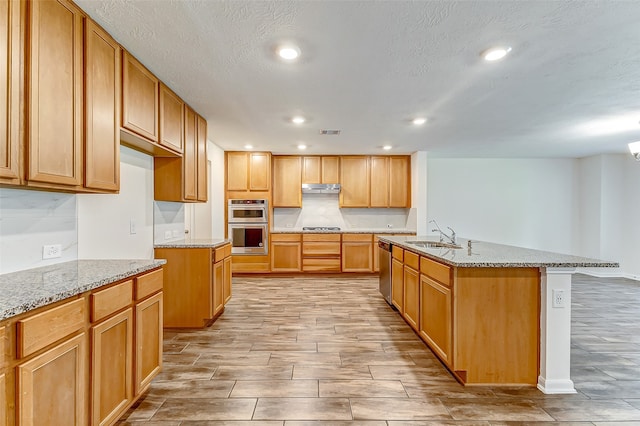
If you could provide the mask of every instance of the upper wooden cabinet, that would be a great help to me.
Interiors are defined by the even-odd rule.
[[[85,139],[85,187],[105,191],[119,191],[120,163],[120,99],[121,51],[119,45],[109,35],[90,20],[86,20],[85,29],[85,126],[86,130]]]
[[[54,1],[35,1],[29,3],[29,45],[27,59],[28,71],[27,130],[27,180],[31,183],[55,184],[76,187],[82,185],[83,131],[83,13],[72,2],[61,0]]]
[[[23,26],[24,19],[22,1],[0,1],[0,80],[3,84],[0,84],[0,183],[19,184],[21,180],[20,169],[20,116],[20,108],[19,101],[21,80],[20,75],[20,58],[21,46],[20,31]]]
[[[341,156],[340,173],[340,179],[341,189],[339,198],[340,202],[340,207],[369,207],[370,203],[370,186],[369,157],[365,156]]]
[[[206,145],[207,131],[207,124],[205,119],[196,114],[194,110],[184,105],[184,150],[182,157],[154,157],[154,199],[160,201],[191,202],[206,202],[208,197]]]
[[[184,129],[184,102],[164,84],[160,83],[159,104],[159,144],[180,153],[183,153]]]
[[[158,122],[159,100],[159,80],[136,59],[126,51],[123,51],[123,75],[122,108],[122,127],[131,131],[153,142],[158,142],[158,135],[159,127]]]
[[[298,156],[273,156],[273,207],[302,207],[301,178],[301,169],[302,159]]]
[[[410,199],[410,156],[372,156],[370,159],[371,170],[370,207],[386,207],[407,208],[411,206]]]
[[[335,184],[340,182],[339,171],[339,156],[307,156],[302,158],[302,183],[308,183],[312,184],[317,183]]]
[[[227,191],[270,191],[271,161],[271,154],[268,152],[227,152],[226,155],[227,178],[226,183],[227,187]]]

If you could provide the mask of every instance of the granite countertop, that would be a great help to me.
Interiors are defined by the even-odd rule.
[[[161,259],[149,259],[147,260],[80,260],[67,262],[0,275],[0,321],[5,319],[100,287],[156,268],[167,262]]]
[[[472,240],[471,249],[468,249],[468,239],[458,239],[458,244],[463,247],[459,249],[439,248],[424,248],[408,243],[412,241],[439,241],[433,237],[413,236],[385,236],[380,238],[382,240],[419,254],[452,266],[463,267],[619,267],[619,263],[596,259],[524,248],[481,241]]]
[[[215,239],[190,239],[185,239],[173,241],[169,241],[162,243],[156,243],[153,248],[215,248],[230,242],[230,240],[221,238]]]
[[[273,228],[270,233],[315,233],[338,234],[409,234],[416,234],[415,230],[402,229],[398,228],[390,228],[368,229],[353,229],[329,230],[324,231],[318,230],[302,230],[302,228]]]

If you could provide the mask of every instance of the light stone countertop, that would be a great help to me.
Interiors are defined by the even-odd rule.
[[[160,267],[167,262],[162,259],[148,259],[146,260],[80,260],[67,262],[0,275],[0,321],[14,316],[103,286]]]
[[[154,248],[215,248],[230,242],[230,240],[226,239],[219,238],[215,239],[190,239],[185,239],[173,241],[169,241],[162,243],[158,243],[154,244]]]
[[[471,249],[468,249],[468,240],[458,238],[457,243],[463,247],[459,249],[439,248],[424,248],[408,243],[412,241],[439,241],[433,237],[415,236],[382,236],[381,240],[452,266],[463,267],[619,267],[619,263],[615,262],[577,256],[504,245],[476,240],[472,240]]]
[[[270,233],[316,233],[339,234],[409,234],[415,234],[416,230],[412,230],[396,228],[358,229],[349,228],[334,231],[302,230],[302,228],[273,228]]]

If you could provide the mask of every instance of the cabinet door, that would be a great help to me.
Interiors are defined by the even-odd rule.
[[[298,208],[302,206],[301,180],[301,157],[295,156],[273,156],[273,207],[296,207]]]
[[[139,395],[145,391],[154,377],[159,373],[162,367],[163,323],[163,293],[160,292],[136,304],[135,313],[135,395]]]
[[[373,247],[373,272],[378,272],[380,271],[379,254],[378,249],[379,251],[378,244],[379,238],[378,236],[374,236],[373,244],[372,249]]]
[[[189,107],[185,105],[185,144],[183,156],[183,192],[185,200],[193,201],[197,200],[198,165],[197,160],[198,151],[197,150],[197,117],[195,112]]]
[[[410,156],[403,156],[401,157],[389,157],[389,207],[402,208],[407,208],[411,207],[411,194],[410,163]]]
[[[133,392],[133,310],[130,308],[91,328],[92,347],[91,352],[91,382],[92,386],[91,397],[91,425],[111,424],[116,421],[132,400]]]
[[[232,256],[228,256],[223,259],[224,265],[224,285],[223,294],[224,304],[228,303],[232,296]]]
[[[440,284],[424,275],[421,275],[420,282],[420,327],[419,334],[425,341],[441,358],[447,364],[451,364],[452,320],[452,294],[450,289]]]
[[[342,242],[342,272],[372,272],[373,267],[372,244],[371,242]]]
[[[404,270],[404,318],[414,330],[418,331],[419,311],[420,298],[419,295],[419,275],[417,271],[405,265]]]
[[[20,184],[19,153],[19,130],[20,121],[19,114],[20,108],[19,101],[20,79],[20,30],[22,26],[21,2],[10,0],[2,0],[0,6],[0,81],[7,83],[0,85],[0,181],[8,183]]]
[[[160,83],[159,102],[159,143],[164,146],[176,152],[183,153],[184,128],[184,102],[164,84]]]
[[[404,314],[404,267],[403,262],[396,259],[392,259],[392,303],[398,310],[402,314]]]
[[[83,69],[82,65],[83,49],[83,14],[72,2],[64,0],[30,2],[29,27],[28,85],[29,93],[27,117],[28,123],[28,169],[27,180],[35,182],[73,186],[82,185],[83,129]]]
[[[271,242],[271,272],[300,272],[302,269],[302,247],[301,242]]]
[[[339,168],[340,159],[336,156],[322,156],[321,159],[321,183],[331,184],[335,184],[340,183]]]
[[[371,170],[371,192],[370,207],[389,207],[389,157],[377,156],[373,156],[370,158]]]
[[[85,36],[85,116],[86,124],[85,147],[85,187],[95,189],[109,191],[119,191],[120,162],[120,109],[121,103],[120,96],[121,54],[119,45],[105,32],[87,18]]]
[[[309,184],[314,184],[321,183],[321,157],[317,156],[312,156],[308,157],[302,157],[302,183]]]
[[[251,153],[250,158],[250,162],[249,191],[268,191],[270,188],[270,183],[271,157],[269,153]]]
[[[197,200],[201,202],[206,202],[208,198],[208,171],[207,148],[207,121],[202,117],[197,114]]]
[[[213,306],[213,310],[211,318],[215,317],[223,310],[224,306],[224,261],[220,261],[213,264],[212,284]]]
[[[341,177],[340,182],[341,183],[340,202],[340,207],[369,207],[370,201],[370,186],[369,159],[365,156],[346,156],[341,158],[340,173]]]
[[[159,82],[157,78],[132,56],[128,52],[124,51],[123,56],[123,81],[122,104],[122,127],[127,129],[153,142],[158,143],[158,133],[159,125],[158,121],[159,101]]]
[[[226,183],[228,191],[247,191],[249,188],[249,153],[243,152],[227,152],[227,181]]]
[[[18,365],[16,370],[17,382],[16,396],[17,424],[23,426],[45,426],[78,425],[87,424],[86,407],[87,384],[87,338],[85,332],[58,345],[25,363]]]

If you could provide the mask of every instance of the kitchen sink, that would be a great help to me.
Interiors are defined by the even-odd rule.
[[[427,241],[406,241],[406,243],[420,247],[425,248],[441,248],[458,249],[463,248],[459,245],[448,243],[447,242],[431,241],[425,240]]]

